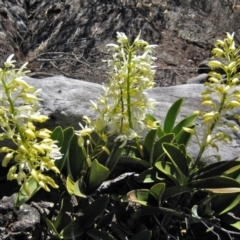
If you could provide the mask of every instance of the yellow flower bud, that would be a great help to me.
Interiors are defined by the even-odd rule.
[[[34,133],[31,129],[26,129],[25,132],[26,136],[30,139],[35,139],[36,137]]]
[[[20,149],[23,153],[28,154],[29,153],[25,146],[22,144],[19,146],[19,151]]]
[[[47,119],[48,121],[48,117],[44,115],[40,115],[36,114],[34,116],[34,114],[30,116],[29,120],[32,121],[42,123],[46,121]]]
[[[211,135],[208,135],[206,139],[206,143],[209,144],[211,141],[212,140]]]
[[[38,183],[42,188],[48,192],[50,192],[50,190],[47,185],[47,184],[42,181],[39,181]]]
[[[234,100],[229,102],[228,101],[227,105],[232,108],[236,107],[240,107],[240,102]]]
[[[35,144],[34,143],[32,147],[37,151],[42,154],[46,153],[45,152],[42,147],[39,146],[41,145]]]
[[[34,169],[32,169],[31,174],[31,175],[36,182],[39,182],[39,178],[38,175],[39,175],[37,171]]]
[[[3,146],[5,147],[1,147],[0,149],[0,153],[7,152],[9,152],[10,148]]]
[[[195,134],[196,133],[195,129],[185,127],[181,128],[186,132],[187,132],[191,134]]]
[[[4,158],[2,162],[2,166],[5,167],[7,166],[9,162],[13,157],[13,152],[9,153],[8,153]]]
[[[221,62],[216,60],[213,60],[209,62],[209,65],[211,69],[220,68],[224,67],[223,66]]]
[[[59,187],[51,177],[47,176],[46,177],[46,183],[53,187],[54,188],[59,188]]]

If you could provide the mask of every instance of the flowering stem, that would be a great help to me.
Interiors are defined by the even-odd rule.
[[[218,113],[218,117],[211,125],[208,131],[206,131],[206,132],[203,139],[204,139],[201,146],[196,160],[193,166],[194,169],[199,163],[203,153],[205,150],[207,146],[207,139],[208,135],[211,135],[212,133],[212,132],[219,121],[224,104],[226,99],[227,94],[228,93],[224,92],[222,97],[221,102],[219,106]]]
[[[14,106],[14,104],[11,98],[9,89],[6,84],[5,79],[6,75],[5,77],[5,73],[4,73],[2,78],[1,79],[5,92],[7,96],[8,101],[10,105],[11,112],[13,115],[14,117],[16,113]],[[17,129],[20,135],[22,141],[24,142],[24,138],[21,130],[18,124],[16,124]],[[11,139],[15,142],[13,138]]]
[[[127,83],[127,108],[128,118],[129,126],[132,130],[133,128],[132,123],[131,106],[131,102],[130,85],[130,78],[131,68],[132,56],[132,52],[131,48],[130,48],[128,56],[128,66]]]

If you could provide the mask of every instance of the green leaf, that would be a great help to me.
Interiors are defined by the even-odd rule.
[[[112,172],[116,165],[119,159],[122,154],[123,148],[119,148],[119,146],[122,144],[120,143],[114,143],[113,149],[112,149],[109,158],[108,156],[106,167],[110,170],[108,171]]]
[[[186,146],[187,146],[192,136],[192,134],[183,130],[180,135],[179,133],[175,138],[176,143],[178,144],[182,144]],[[194,125],[190,127],[187,128],[194,129],[195,129],[195,125]]]
[[[50,230],[54,232],[54,236],[58,238],[59,239],[61,239],[61,237],[59,233],[57,231],[54,225],[49,219],[44,216],[42,216],[47,226]]]
[[[176,136],[176,139],[179,139],[181,135],[182,134],[186,131],[183,130],[183,127],[186,127],[191,128],[192,126],[192,125],[197,117],[197,114],[193,114],[189,116],[188,116],[180,121],[172,130],[172,134],[173,132]]]
[[[93,238],[97,240],[114,240],[114,239],[109,233],[97,230],[98,229],[91,229],[89,230],[85,233],[88,233],[86,234]]]
[[[240,183],[235,180],[234,179],[223,176],[219,176],[215,177],[211,177],[203,179],[195,180],[191,181],[188,185],[188,187],[190,187],[198,189],[206,190],[210,191],[214,193],[235,193],[240,192]]]
[[[239,204],[240,200],[240,194],[238,193],[235,193],[231,194],[218,194],[214,195],[211,202],[212,202],[212,208],[214,211],[216,216],[221,215],[230,211]]]
[[[184,180],[189,174],[188,162],[187,157],[176,145],[164,143],[163,146],[164,152],[167,154],[173,165],[177,167],[177,169],[176,169],[179,173],[179,174]]]
[[[150,166],[153,162],[153,156],[154,144],[156,136],[156,134],[157,130],[155,129],[151,129],[147,134],[144,141],[143,148],[144,152],[146,156],[149,160]]]
[[[70,195],[74,194],[74,181],[69,177],[71,176],[67,176],[66,185],[67,190]]]
[[[73,222],[71,223],[65,228],[61,231],[60,235],[61,239],[75,239],[73,238],[77,237],[81,236],[84,232],[84,231],[81,227],[81,225],[77,222]]]
[[[160,180],[165,180],[165,177],[160,177],[158,173],[160,172],[158,171],[154,168],[150,168],[140,173],[135,179],[136,182],[147,183],[153,183]]]
[[[141,231],[135,235],[131,238],[129,239],[132,240],[150,240],[152,236],[152,231],[148,230],[143,230]]]
[[[229,213],[230,214],[225,214],[221,216],[221,221],[228,225],[229,225],[234,228],[240,231],[240,219],[235,217],[234,215]]]
[[[63,130],[62,130],[61,126],[56,127],[52,132],[51,137],[52,140],[57,140],[58,142],[58,146],[61,147],[62,147],[64,138]]]
[[[95,200],[95,201],[83,210],[83,216],[79,218],[80,223],[83,229],[86,229],[91,226],[94,222],[102,213],[105,209],[109,201],[109,196],[105,195],[103,195]]]
[[[175,187],[166,188],[162,196],[162,201],[164,201],[169,198],[172,197],[176,197],[174,196],[180,195],[184,193],[192,193],[193,191],[192,189],[185,186],[173,186]]]
[[[160,157],[158,156],[161,156],[164,152],[162,145],[164,143],[172,143],[174,139],[174,134],[170,133],[171,134],[167,134],[162,137],[157,141],[156,142],[154,145],[153,158],[154,162],[153,163]]]
[[[74,195],[78,196],[79,197],[86,198],[86,195],[83,193],[86,191],[85,186],[85,184],[82,178],[81,178],[77,180],[74,185]]]
[[[62,140],[59,146],[62,148],[60,150],[63,155],[62,158],[57,161],[55,161],[55,165],[59,168],[60,171],[64,168],[66,167],[66,162],[68,158],[68,156],[70,140],[72,137],[74,133],[74,129],[71,127],[64,129],[61,134],[59,130],[57,130],[57,133],[52,137],[58,137]],[[63,136],[60,135],[64,134],[63,135]]]
[[[69,149],[68,167],[69,173],[74,181],[76,181],[80,176],[81,170],[85,169],[85,168],[87,164],[86,157],[84,153],[82,148],[78,145],[78,137],[75,135],[73,135],[70,142]]]
[[[100,218],[97,224],[97,228],[99,229],[104,228],[110,225],[114,216],[115,212],[115,208],[114,211],[112,211],[109,213]]]
[[[15,205],[19,207],[20,206],[24,203],[28,201],[41,187],[38,184],[31,176],[29,179],[27,179],[28,186],[29,190],[29,194],[27,194],[23,186],[23,184],[21,187],[19,191],[15,200]]]
[[[176,184],[174,185],[180,186],[182,184],[179,173],[178,172],[176,169],[176,167],[174,167],[172,163],[168,162],[160,161],[155,164],[155,167],[163,173],[170,179]]]
[[[108,168],[98,163],[98,162],[95,158],[90,169],[89,177],[87,180],[87,188],[90,192],[94,190],[98,187],[107,179],[110,174],[110,172]]]
[[[222,161],[220,162],[212,163],[206,166],[202,167],[197,171],[194,174],[192,178],[193,179],[199,179],[211,177],[230,174],[230,169],[235,170],[231,168],[239,167],[240,163],[239,161]]]
[[[164,136],[165,134],[161,127],[159,126],[157,129],[157,134],[158,138],[160,138]]]
[[[161,199],[165,189],[165,183],[158,183],[154,185],[150,188],[149,193],[154,199],[155,197],[155,201],[156,199],[159,207],[161,203]]]
[[[61,202],[61,205],[59,213],[56,218],[57,219],[53,222],[55,229],[58,231],[56,232],[60,232],[71,222],[71,218],[69,214],[66,213],[72,213],[73,211],[72,204],[69,198],[65,197],[64,197]]]
[[[168,133],[172,132],[173,128],[175,122],[182,105],[183,101],[183,99],[181,98],[179,99],[174,103],[172,105],[169,109],[167,113],[165,118],[163,131],[166,133]]]
[[[122,202],[129,202],[127,201],[138,203],[142,205],[146,206],[148,205],[149,191],[150,190],[144,189],[136,189],[138,190],[133,190],[129,192],[124,196],[122,198]]]

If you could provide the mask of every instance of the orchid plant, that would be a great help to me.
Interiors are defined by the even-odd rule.
[[[21,77],[27,73],[25,69],[27,64],[25,64],[18,70],[16,70],[13,58],[12,54],[5,63],[4,68],[0,68],[0,124],[2,131],[0,134],[1,141],[6,140],[10,140],[15,146],[13,148],[4,146],[0,148],[0,152],[6,154],[2,162],[2,167],[7,167],[12,159],[15,162],[11,166],[7,175],[7,180],[17,180],[18,184],[22,186],[27,194],[31,195],[29,187],[29,182],[34,181],[38,187],[45,189],[46,191],[50,191],[49,187],[58,188],[58,186],[53,179],[45,174],[44,171],[51,170],[58,174],[59,171],[54,162],[61,157],[61,154],[55,140],[54,142],[50,137],[52,132],[47,129],[36,130],[34,123],[41,123],[49,119],[38,110],[39,103],[39,90],[35,90],[34,87],[28,85]]]

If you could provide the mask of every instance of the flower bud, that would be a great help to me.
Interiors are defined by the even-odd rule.
[[[5,167],[7,166],[9,162],[13,157],[13,152],[9,153],[8,153],[4,158],[2,162],[2,166]]]

